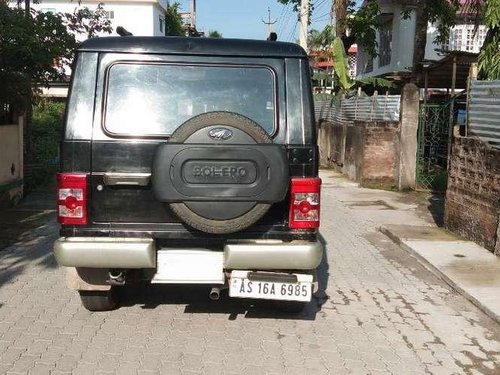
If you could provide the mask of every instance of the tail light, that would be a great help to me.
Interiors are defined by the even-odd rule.
[[[289,217],[289,224],[290,228],[297,229],[318,228],[320,224],[320,198],[321,178],[292,178],[291,183],[291,191]]]
[[[59,223],[65,225],[83,225],[87,224],[87,174],[75,173],[59,173],[57,176],[57,193],[58,219]]]

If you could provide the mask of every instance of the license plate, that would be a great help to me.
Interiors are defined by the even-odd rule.
[[[229,287],[229,293],[230,297],[280,300],[310,302],[312,294],[312,275],[295,274],[297,281],[296,283],[273,281],[259,281],[247,279],[248,271],[232,271]]]

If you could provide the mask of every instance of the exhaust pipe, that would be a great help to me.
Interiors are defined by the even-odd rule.
[[[125,284],[125,272],[124,272],[120,270],[110,270],[109,273],[109,281],[108,281],[110,285],[118,285],[120,286]]]
[[[220,288],[216,287],[213,287],[210,292],[209,294],[209,298],[212,300],[219,300],[220,296]]]

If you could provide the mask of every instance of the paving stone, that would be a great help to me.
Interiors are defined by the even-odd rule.
[[[33,367],[28,370],[28,374],[31,375],[50,375],[51,371],[53,371],[53,367],[51,366],[40,364],[35,364],[34,367]]]
[[[57,236],[57,226],[52,220],[44,230],[43,239],[9,247],[0,253],[0,374],[23,370],[28,373],[113,374],[288,374],[392,374],[453,373],[474,372],[470,366],[475,365],[484,373],[497,373],[500,360],[500,328],[482,313],[386,238],[376,229],[385,221],[408,216],[411,209],[404,201],[405,195],[349,187],[327,186],[322,193],[322,237],[326,244],[328,263],[320,267],[321,293],[329,298],[315,299],[322,304],[317,310],[313,305],[300,317],[291,317],[242,302],[222,300],[215,304],[207,303],[205,294],[192,287],[185,290],[178,287],[138,288],[136,292],[124,291],[125,306],[112,312],[90,313],[82,308],[77,294],[67,289],[64,282],[64,270],[56,266],[50,253],[51,243]],[[346,202],[360,200],[386,200],[403,209],[377,211],[350,207]],[[14,277],[9,277],[7,271],[19,266]],[[326,179],[338,184],[337,179]]]

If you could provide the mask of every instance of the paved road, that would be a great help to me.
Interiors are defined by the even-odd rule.
[[[500,374],[500,327],[396,246],[376,229],[383,223],[429,220],[417,214],[416,204],[404,200],[396,193],[381,193],[357,188],[334,175],[325,175],[322,205],[322,237],[328,250],[321,268],[321,290],[303,315],[296,317],[276,313],[266,305],[253,305],[236,301],[207,302],[208,289],[167,287],[137,288],[121,292],[124,307],[108,313],[89,313],[82,308],[76,294],[65,287],[63,270],[57,267],[50,253],[51,244],[58,233],[53,220],[0,253],[0,373],[67,374],[115,373],[120,374],[348,374]]]

